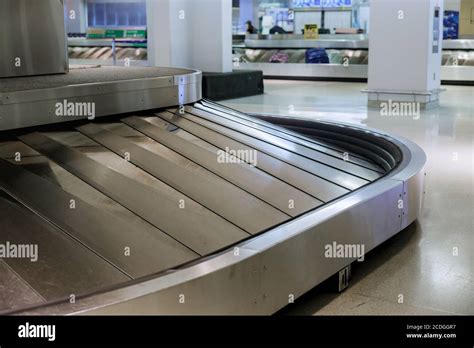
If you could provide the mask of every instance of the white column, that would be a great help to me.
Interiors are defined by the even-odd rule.
[[[192,33],[193,41],[193,62],[195,67],[207,72],[232,72],[232,0],[187,0],[193,2],[193,13],[192,11],[193,27]]]
[[[370,21],[369,78],[368,86],[369,104],[374,106],[389,100],[396,102],[418,102],[425,106],[436,106],[438,101],[442,52],[443,12],[443,0],[399,0],[395,1],[379,0],[371,0]]]
[[[155,66],[163,66],[184,67],[197,69],[207,72],[232,72],[232,0],[147,0],[147,7],[149,64]]]
[[[171,26],[170,22],[171,18],[170,13],[170,0],[146,0],[147,10],[148,59],[149,65],[154,66],[163,66],[167,67],[172,65],[171,56]]]
[[[87,28],[86,27],[87,17],[86,8],[84,0],[66,0],[64,4],[66,12],[66,33],[85,33]]]

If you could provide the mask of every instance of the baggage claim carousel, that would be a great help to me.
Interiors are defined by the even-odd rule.
[[[327,245],[363,245],[365,254],[402,230],[416,219],[422,206],[425,158],[421,149],[409,141],[375,130],[334,123],[265,116],[250,116],[201,98],[201,73],[197,71],[163,68],[77,67],[68,74],[0,79],[0,243],[4,254],[0,261],[0,310],[6,314],[272,314],[315,286],[347,267],[361,255],[326,257]],[[88,103],[95,106],[95,119],[57,116],[57,103]],[[14,257],[12,245],[37,246],[37,257]]]

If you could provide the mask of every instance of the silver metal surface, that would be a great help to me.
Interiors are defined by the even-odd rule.
[[[63,0],[43,0],[39,1],[23,0],[0,0],[0,78],[4,77],[66,73],[68,69],[68,60],[64,21],[64,13]]]
[[[42,156],[26,145],[18,141],[0,143],[0,157],[6,159],[32,173],[43,178],[73,196],[77,197],[86,202],[96,210],[103,212],[105,216],[109,216],[111,220],[126,221],[129,228],[128,234],[132,235],[135,230],[147,240],[146,236],[157,236],[151,239],[158,239],[162,232],[135,214],[53,162]],[[175,191],[151,177],[147,177],[145,173],[127,163],[127,167],[121,164],[125,162],[119,157],[98,146],[94,147],[92,142],[84,143],[79,136],[87,140],[89,139],[75,132],[66,132],[52,135],[63,141],[67,141],[75,146],[82,146],[100,162],[142,183],[162,190],[170,195]],[[171,255],[154,255],[152,259],[159,258],[168,259]],[[176,264],[179,264],[182,254],[178,250]],[[21,161],[16,161],[16,154],[21,154]],[[115,243],[112,239],[119,239],[112,234],[111,246]],[[175,200],[182,198],[175,193]],[[140,256],[131,254],[133,259]]]
[[[217,161],[219,153],[205,149],[169,132],[151,124],[140,118],[132,117],[122,121],[133,127],[156,141],[161,143],[200,165],[249,192],[291,216],[297,216],[322,204],[322,202],[313,198],[301,191],[296,190],[287,184],[267,174],[251,165],[240,163],[228,163],[223,165]],[[294,203],[294,207],[290,209],[290,198]]]
[[[246,34],[245,39],[256,40],[276,41],[281,40],[300,40],[304,39],[304,35],[302,34]],[[347,40],[362,41],[368,39],[368,35],[364,34],[320,34],[318,39],[325,40]]]
[[[271,135],[272,143],[277,144],[286,148],[295,150],[300,154],[305,154],[310,158],[315,159],[321,158],[321,154],[331,156],[339,160],[342,158],[347,163],[365,168],[380,173],[385,172],[382,168],[374,163],[361,158],[346,150],[341,149],[337,150],[320,145],[317,141],[310,141],[306,138],[302,137],[297,137],[289,131],[285,131],[282,127],[275,126],[275,128],[268,127],[264,123],[268,124],[268,122],[254,122],[255,118],[246,117],[231,111],[222,108],[218,109],[212,107],[212,105],[207,106],[202,103],[196,103],[194,107],[214,114],[241,124],[246,126]],[[334,160],[324,161],[329,164],[334,163]],[[315,151],[308,152],[308,149]],[[323,160],[329,158],[325,156]],[[343,157],[347,154],[347,158]],[[351,167],[357,169],[357,167]],[[289,147],[290,142],[292,143]]]
[[[459,39],[457,40],[443,40],[442,45],[443,50],[474,50],[474,40],[470,39]]]
[[[339,157],[343,156],[345,153],[349,154],[349,162],[370,168],[377,171],[383,170],[382,168],[371,161],[359,155],[349,151],[345,148],[328,143],[318,139],[311,139],[296,132],[290,130],[281,126],[275,125],[269,122],[262,121],[255,117],[252,117],[243,113],[213,102],[206,100],[201,100],[200,105],[224,112],[227,116],[243,122],[252,127],[265,131],[283,138],[319,151]],[[199,107],[197,103],[195,106]]]
[[[40,125],[85,119],[88,115],[80,115],[67,117],[56,114],[57,104],[66,101],[70,103],[87,103],[95,105],[95,117],[110,115],[185,104],[195,102],[201,99],[201,83],[202,75],[199,71],[180,69],[150,68],[150,73],[148,77],[145,68],[139,68],[138,73],[134,73],[134,68],[102,67],[103,72],[92,73],[87,69],[78,69],[65,76],[49,76],[48,79],[38,77],[11,81],[0,85],[0,131]],[[149,77],[158,74],[156,69],[165,71],[164,76]],[[123,80],[117,80],[116,75],[123,75]],[[105,81],[102,79],[113,77],[112,81]],[[87,77],[93,74],[93,80]]]
[[[100,39],[78,38],[68,38],[68,46],[79,47],[112,47],[112,39]],[[132,39],[125,39],[121,40],[116,40],[116,47],[132,47],[141,48],[144,44],[146,48],[146,43],[143,42],[143,40],[135,40],[136,42],[135,44]]]
[[[403,154],[403,160],[392,174],[315,211],[306,214],[238,245],[239,254],[234,247],[204,260],[159,277],[144,279],[138,284],[131,284],[123,288],[87,297],[73,304],[68,303],[36,309],[25,313],[30,314],[53,313],[102,314],[271,314],[286,305],[292,297],[296,298],[353,262],[356,258],[325,258],[325,246],[333,244],[364,244],[366,253],[401,230],[405,226],[399,206],[399,201],[406,191],[407,195],[421,199],[423,190],[422,180],[411,180],[422,173],[426,158],[418,146],[404,139],[398,139],[374,130],[364,129],[360,131],[383,137],[397,146]],[[411,204],[406,207],[408,216],[416,216],[420,204]]]
[[[369,181],[365,179],[307,158],[262,140],[260,136],[256,135],[251,136],[229,128],[219,124],[219,119],[212,117],[212,121],[203,119],[199,113],[200,117],[187,113],[181,116],[203,126],[216,131],[228,137],[245,144],[251,147],[281,160],[315,175],[349,190],[354,190],[369,183]],[[191,109],[192,112],[198,114],[198,112]]]
[[[35,290],[40,296],[49,301],[67,297],[68,302],[70,295],[79,295],[85,292],[92,291],[131,279],[125,275],[107,262],[71,238],[63,232],[39,217],[0,190],[0,220],[3,226],[0,230],[0,243],[8,243],[16,245],[32,245],[37,247],[37,258],[36,262],[30,258],[8,258],[2,259],[9,267]]]
[[[265,77],[289,77],[312,78],[326,78],[349,79],[368,79],[368,65],[350,65],[346,67],[342,65],[334,64],[309,64],[287,63],[283,64],[267,63],[240,63],[235,69],[240,70],[261,70]],[[464,81],[469,82],[474,81],[474,68],[467,66],[441,66],[441,79],[444,81]]]
[[[0,170],[3,174],[0,178],[0,187],[2,188],[37,214],[48,220],[128,276],[134,278],[162,271],[195,259],[198,255],[160,231],[156,231],[152,234],[136,228],[126,220],[98,209],[77,197],[66,192],[57,186],[17,165],[0,159]],[[125,252],[130,249],[130,253]]]
[[[185,196],[170,195],[134,180],[82,154],[78,151],[39,133],[34,133],[20,137],[20,139],[64,168],[135,213],[150,223],[171,236],[199,254],[204,255],[248,237],[248,234]],[[180,209],[180,203],[182,199],[186,208]],[[130,164],[123,160],[128,166]]]
[[[77,129],[104,146],[122,156],[129,154],[130,162],[134,164],[222,217],[251,234],[258,233],[275,225],[287,220],[291,217],[285,214],[216,175],[209,172],[201,172],[195,171],[188,167],[179,166],[157,153],[152,152],[135,144],[96,125],[90,124]],[[215,157],[216,164],[218,159]]]
[[[338,64],[309,64],[287,63],[283,64],[267,63],[241,63],[234,69],[241,70],[262,70],[265,77],[266,76],[282,76],[303,77],[308,78],[312,77],[325,78],[339,78],[366,79],[368,75],[368,69],[367,65],[353,65],[345,66]]]
[[[382,176],[381,172],[366,168],[354,163],[344,160],[343,153],[333,154],[327,154],[327,149],[313,149],[306,147],[294,142],[275,135],[270,132],[263,131],[257,128],[249,127],[248,124],[231,118],[225,115],[225,113],[218,111],[211,111],[204,107],[196,105],[194,109],[189,108],[188,111],[191,113],[215,122],[232,129],[259,139],[276,146],[307,158],[340,170],[371,181],[378,179]],[[195,109],[207,110],[206,114]]]
[[[444,81],[459,81],[474,82],[474,67],[470,66],[441,66],[441,79]]]
[[[257,167],[271,175],[311,195],[321,201],[326,202],[333,200],[350,191],[284,162],[263,152],[257,150]],[[146,120],[158,127],[166,129],[170,124],[177,127],[223,150],[227,147],[236,150],[253,151],[254,149],[242,143],[226,137],[217,132],[190,121],[182,117],[175,117],[169,112],[158,113],[159,118],[155,116]],[[239,157],[239,151],[237,154],[240,159],[245,161],[245,157]]]
[[[326,39],[322,38],[316,40],[299,38],[288,38],[290,39],[280,38],[276,39],[275,38],[262,40],[246,39],[245,44],[246,48],[254,48],[267,49],[271,48],[282,49],[305,49],[314,48],[337,49],[353,49],[360,50],[369,48],[369,41],[366,39],[360,40],[337,38],[330,38]],[[278,34],[273,36],[279,36]]]
[[[303,35],[295,35],[291,34],[283,35],[261,35],[256,34],[252,35],[247,35],[245,41],[246,48],[293,48],[297,49],[314,48],[318,47],[332,49],[369,49],[369,36],[361,34],[351,35],[352,34],[342,35],[320,35],[318,39],[314,40],[305,40]],[[474,50],[474,40],[470,39],[459,39],[457,40],[442,40],[442,46],[443,50]]]
[[[22,308],[34,306],[46,302],[37,292],[17,274],[2,260],[0,260],[0,287],[2,290],[0,293],[0,312],[5,311],[17,310]]]

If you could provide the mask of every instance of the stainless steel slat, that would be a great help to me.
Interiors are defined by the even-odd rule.
[[[266,143],[271,144],[279,148],[284,149],[290,152],[325,165],[361,178],[369,181],[373,181],[381,177],[382,173],[362,167],[356,164],[345,161],[342,155],[335,157],[309,148],[276,136],[272,134],[256,129],[235,121],[223,116],[225,114],[217,112],[212,113],[189,106],[184,107],[188,113],[198,116],[207,120],[218,124],[229,129],[254,138]]]
[[[175,116],[185,118],[192,121],[197,124],[204,126],[230,138],[243,143],[251,147],[281,160],[306,171],[350,190],[355,190],[369,183],[369,181],[336,169],[311,160],[276,146],[247,135],[238,132],[202,118],[188,113]],[[168,115],[168,121],[170,116]]]
[[[104,146],[122,156],[129,154],[131,162],[186,195],[252,234],[255,234],[287,220],[289,216],[279,211],[262,201],[210,172],[205,173],[194,171],[187,167],[179,166],[157,153],[152,152],[108,131],[101,127],[93,124],[89,124],[78,128],[82,132]]]
[[[350,192],[348,190],[284,162],[263,152],[257,150],[257,154],[258,160],[257,167],[262,170],[278,178],[324,202],[331,201]],[[240,142],[234,140],[205,127],[179,116],[175,116],[168,112],[163,112],[154,117],[147,118],[147,120],[156,126],[165,129],[169,128],[172,125],[181,129],[223,150],[227,147],[237,150],[253,151],[254,149]]]
[[[36,213],[54,224],[132,278],[136,278],[167,269],[184,263],[198,257],[198,255],[162,232],[156,231],[152,234],[136,228],[127,221],[106,211],[101,211],[77,197],[66,192],[57,186],[42,178],[16,165],[0,159],[0,171],[4,174],[0,175],[0,184],[2,188]],[[74,205],[71,209],[71,201]]]
[[[40,295],[48,301],[70,296],[72,293],[76,296],[129,280],[130,278],[52,225],[48,223],[14,200],[8,195],[0,190],[0,219],[2,223],[0,231],[0,243],[6,245],[8,241],[12,245],[30,245],[37,246],[38,257],[36,263],[26,258],[3,258],[5,262]],[[0,175],[5,174],[2,170]]]
[[[129,210],[108,197],[58,165],[35,151],[20,141],[0,143],[0,157],[9,160],[13,163],[19,165],[34,174],[40,176],[70,194],[78,197],[91,205],[97,210],[103,211],[113,215],[113,219],[117,218],[122,220],[126,220],[131,227],[131,230],[139,230],[148,235],[163,234],[160,230]],[[167,190],[172,194],[174,190],[168,186],[147,174],[134,166],[127,163],[129,166],[115,166],[116,170],[146,184]],[[110,152],[104,148],[100,147],[110,155],[99,159],[104,164],[113,168],[116,163],[124,162],[121,158]],[[71,142],[81,145],[81,139],[79,137],[62,137],[68,139],[67,145]],[[95,144],[88,138],[77,132],[72,132],[93,144]],[[21,154],[21,162],[15,161],[15,154]],[[94,152],[95,148],[86,145],[87,149]],[[98,153],[93,152],[95,156]],[[114,159],[117,161],[110,161]]]
[[[191,200],[179,195],[172,196],[151,186],[140,183],[128,177],[89,158],[78,151],[62,144],[40,133],[33,133],[20,137],[21,140],[83,180],[174,238],[201,255],[205,255],[236,242],[249,236],[248,234]],[[180,203],[184,203],[184,209],[180,208]]]
[[[331,147],[301,136],[296,136],[289,131],[282,127],[274,126],[267,122],[262,121],[252,117],[238,113],[224,107],[221,107],[216,104],[209,104],[203,101],[204,102],[195,103],[194,107],[217,115],[239,123],[259,130],[282,139],[284,139],[311,149],[317,151],[333,156],[339,159],[344,158],[344,154],[347,154],[347,162],[355,164],[380,173],[384,173],[383,168],[372,162],[358,156],[346,149]]]
[[[262,126],[265,128],[275,130],[276,134],[282,133],[290,137],[289,140],[296,139],[302,140],[304,144],[312,144],[336,151],[342,154],[349,151],[350,158],[361,160],[361,163],[378,164],[371,159],[366,157],[362,154],[351,152],[341,144],[341,146],[327,142],[322,139],[311,138],[298,132],[276,124],[246,114],[230,108],[221,104],[218,104],[208,100],[201,100],[199,103],[210,108],[223,111],[234,116],[239,119],[249,120]],[[379,169],[384,170],[379,165]]]
[[[227,180],[255,195],[270,204],[278,208],[291,216],[296,216],[316,207],[320,206],[323,202],[315,199],[251,165],[244,163],[219,163],[218,159],[221,153],[205,149],[167,131],[163,130],[140,118],[136,117],[131,117],[121,121],[132,127],[158,142],[170,148]],[[258,163],[258,155],[255,159],[255,164]]]
[[[30,285],[10,268],[5,262],[0,259],[0,313],[3,311],[9,311],[39,304],[46,302],[37,292],[32,289]]]

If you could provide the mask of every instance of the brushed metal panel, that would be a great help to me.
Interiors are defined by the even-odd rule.
[[[308,159],[361,178],[368,181],[372,181],[377,179],[382,176],[381,173],[364,167],[349,161],[345,161],[342,153],[333,154],[329,154],[319,149],[311,149],[289,140],[280,137],[272,133],[261,130],[255,127],[248,127],[248,124],[232,119],[224,113],[219,111],[208,111],[198,104],[193,104],[196,106],[186,106],[185,109],[190,115],[194,115],[222,126],[236,132],[244,134],[261,141]]]
[[[323,151],[311,149],[289,140],[281,138],[269,132],[266,132],[254,127],[248,127],[248,125],[237,120],[233,120],[223,113],[218,111],[210,112],[195,107],[187,106],[186,109],[189,114],[198,116],[232,130],[262,141],[262,142],[267,143],[313,161],[363,179],[368,181],[372,181],[382,177],[381,173],[376,171],[345,160],[343,154],[341,153],[335,155],[326,153]],[[197,106],[200,104],[194,104]]]
[[[147,235],[160,235],[162,232],[158,229],[144,220],[140,217],[121,205],[53,162],[36,152],[26,145],[18,141],[0,143],[0,157],[11,161],[32,173],[37,175],[57,186],[71,195],[76,196],[91,205],[96,209],[112,215],[112,219],[126,220],[131,227],[131,232],[136,230]],[[96,159],[102,163],[121,172],[122,174],[127,175],[135,180],[168,192],[172,196],[173,189],[158,181],[132,165],[124,166],[121,165],[122,159],[114,154],[102,148],[110,156],[103,156],[103,152],[96,151],[98,146],[95,148],[89,144],[83,144],[90,151],[86,154],[94,153]],[[74,145],[81,146],[79,137],[69,136],[67,134],[59,139],[66,140]],[[15,156],[17,153],[21,154],[21,162],[15,162]],[[88,140],[89,139],[75,132],[69,132],[78,135]],[[176,201],[180,198],[176,193]],[[175,254],[179,257],[180,253]]]
[[[441,66],[441,81],[457,81],[474,82],[474,67],[470,66]]]
[[[104,129],[94,124],[89,124],[78,128],[82,132],[104,146],[122,156],[129,154],[130,162],[136,165],[177,190],[248,232],[254,234],[262,231],[289,219],[289,216],[262,201],[210,172],[198,172],[189,167],[182,167],[170,161],[158,153],[152,152]]]
[[[404,189],[403,196],[404,206],[402,214],[403,216],[402,224],[402,228],[405,228],[415,221],[421,212],[423,207],[425,192],[425,181],[426,173],[424,167],[419,173],[408,180],[404,184]]]
[[[403,160],[395,171],[380,180],[341,198],[319,209],[292,220],[202,261],[182,267],[174,272],[152,279],[147,277],[139,283],[116,290],[91,296],[73,305],[68,303],[31,310],[27,314],[57,313],[94,314],[270,314],[288,304],[289,295],[297,297],[355,260],[354,256],[345,258],[328,258],[323,252],[327,243],[363,244],[366,253],[402,229],[403,221],[398,203],[405,189],[418,191],[412,193],[413,197],[420,197],[421,185],[406,185],[407,182],[421,173],[426,162],[425,154],[417,145],[405,139],[392,137],[383,132],[346,125],[365,133],[388,140],[402,152]],[[334,125],[335,130],[340,125]]]
[[[220,123],[236,130],[240,130],[249,129],[245,133],[265,140],[273,144],[309,158],[315,160],[323,162],[362,177],[369,180],[374,180],[382,175],[378,175],[384,172],[382,169],[373,163],[356,159],[358,158],[344,160],[344,153],[347,151],[341,152],[331,150],[321,146],[317,146],[308,142],[301,144],[304,140],[295,139],[280,132],[268,129],[254,122],[250,119],[246,120],[234,117],[228,112],[219,111],[202,105],[197,102],[194,107],[208,113],[218,116],[222,119],[227,119],[231,122]]]
[[[261,151],[257,151],[258,160],[257,167],[270,174],[300,189],[324,202],[330,201],[348,193],[348,190],[291,165]],[[243,150],[250,151],[254,150],[253,148],[223,135],[216,131],[210,129],[168,112],[163,112],[147,120],[158,127],[167,127],[167,125],[172,124],[210,143],[224,151],[227,147],[236,150]]]
[[[31,288],[32,287],[20,277],[2,260],[0,260],[0,290],[0,312],[5,311],[17,310],[21,308],[28,307],[46,302],[40,295]]]
[[[151,78],[133,78],[133,73],[125,73],[127,79],[105,83],[98,82],[81,84],[82,83],[68,85],[69,78],[62,79],[58,82],[54,79],[55,88],[43,88],[45,85],[35,81],[35,88],[0,94],[0,131],[84,119],[87,117],[62,117],[55,114],[57,103],[63,103],[65,99],[72,103],[95,103],[95,117],[139,111],[173,106],[196,102],[201,98],[201,73],[193,70],[174,69],[163,69],[167,72],[175,72],[183,75],[174,75]],[[86,77],[78,76],[73,81],[90,81]],[[140,70],[138,76],[142,76],[144,71]]]
[[[239,66],[235,67],[236,70],[262,70],[264,77],[273,76],[302,77],[305,78],[330,78],[353,79],[368,79],[368,65],[357,64],[352,64],[348,66],[337,64],[310,64],[288,63],[283,64],[269,63],[239,63]]]
[[[74,84],[48,88],[38,88],[14,91],[14,92],[3,93],[3,105],[41,101],[51,99],[62,99],[84,97],[90,96],[107,95],[114,93],[147,90],[175,86],[173,76],[160,77],[123,81],[105,82],[97,83],[97,82],[85,84]],[[69,81],[65,78],[62,82],[66,83]]]
[[[334,243],[364,245],[366,253],[382,242],[382,238],[375,243],[373,236],[381,231],[393,232],[399,230],[400,222],[398,215],[397,198],[403,187],[403,183],[395,180],[371,184],[365,192],[360,191],[352,194],[345,200],[341,200],[316,212],[308,214],[248,241],[238,245],[240,254],[236,256],[234,247],[206,261],[206,265],[198,264],[181,269],[174,273],[104,294],[97,295],[73,306],[68,304],[52,308],[35,310],[31,313],[40,314],[48,310],[53,313],[67,313],[101,315],[145,314],[176,315],[231,315],[271,314],[288,304],[290,294],[297,298],[355,260],[354,258],[327,258],[324,252],[325,246]],[[372,225],[372,217],[374,209],[381,212]],[[178,301],[184,298],[184,304]]]
[[[228,137],[245,144],[251,147],[281,160],[294,166],[307,171],[313,174],[349,190],[354,190],[368,184],[369,180],[358,177],[351,174],[304,157],[264,141],[260,140],[260,137],[257,138],[234,130],[221,125],[215,122],[217,120],[209,121],[201,117],[196,116],[189,113],[175,117],[183,117],[196,123],[218,132]]]
[[[338,258],[326,257],[325,253],[326,247],[335,243],[339,245],[363,245],[365,254],[400,231],[400,220],[397,204],[399,195],[402,191],[403,183],[393,180],[388,180],[370,185],[357,194],[348,196],[346,201],[342,200],[326,211],[327,217],[314,227],[308,229],[306,234],[293,237],[285,242],[274,245],[271,250],[262,253],[261,280],[261,286],[259,290],[259,311],[268,314],[274,313],[289,303],[290,296],[297,298],[313,288],[315,278],[320,283],[353,262],[357,262],[355,258]],[[265,244],[262,239],[259,243],[263,249]]]
[[[22,258],[11,258],[3,259],[8,265],[38,293],[48,301],[54,300],[74,294],[78,295],[86,293],[129,280],[130,278],[52,225],[43,220],[0,190],[0,220],[2,224],[0,231],[0,243],[25,244],[38,245],[38,262],[32,262],[28,259]]]
[[[133,117],[122,120],[122,121],[158,142],[159,142],[211,171],[281,210],[291,216],[295,216],[321,205],[323,203],[315,199],[279,180],[250,165],[239,163],[218,163],[218,158],[219,154],[214,151],[205,149],[167,131],[153,125],[138,117]],[[290,201],[294,201],[294,207],[290,208]],[[258,156],[256,159],[258,164]]]
[[[156,231],[152,234],[136,228],[126,220],[105,211],[101,211],[78,197],[72,195],[46,180],[26,170],[19,166],[0,159],[0,170],[3,174],[0,178],[0,186],[6,191],[30,209],[60,228],[75,239],[132,278],[143,276],[165,270],[197,258],[196,254],[162,232]],[[71,199],[74,203],[74,208],[71,208]]]
[[[464,39],[457,39],[455,40],[443,40],[442,45],[443,50],[474,50],[474,40]]]
[[[68,69],[68,59],[64,20],[64,13],[63,0],[43,0],[39,1],[23,0],[0,0],[0,77],[35,75],[66,73]],[[15,63],[16,58],[22,59],[19,67]]]
[[[62,144],[40,133],[32,133],[19,138],[33,148],[100,191],[135,213],[150,223],[171,236],[199,254],[204,255],[210,253],[248,237],[247,233],[206,209],[186,197],[171,196],[151,186],[143,184],[116,171],[82,154],[78,151]],[[185,208],[180,210],[180,199],[184,200]]]
[[[73,97],[67,98],[68,102],[79,103],[87,102],[96,104],[96,117],[104,116],[171,106],[179,104],[178,96],[180,89],[177,85],[150,90],[121,92],[103,95],[91,95],[80,97]],[[84,119],[87,117],[59,117],[55,115],[56,103],[62,103],[65,99],[50,99],[41,101],[13,104],[0,105],[0,130],[6,130],[36,126]],[[193,92],[194,88],[190,85],[186,85],[188,99],[185,99],[185,103],[195,101],[198,95]]]
[[[367,50],[369,47],[369,41],[356,39],[357,40],[345,39],[321,39],[315,40],[295,39],[290,38],[290,39],[261,40],[247,39],[245,41],[245,45],[247,48],[266,49],[276,48],[277,49],[305,49],[314,48],[337,49],[355,49],[359,50],[363,49]]]
[[[322,141],[307,137],[283,127],[259,119],[255,117],[251,117],[245,114],[221,105],[204,100],[203,100],[195,104],[195,107],[205,106],[205,107],[222,112],[221,114],[227,117],[249,126],[299,144],[327,154],[341,158],[346,153],[349,155],[348,162],[360,165],[367,168],[384,173],[384,170],[374,162],[350,151],[344,148],[331,144],[326,143]]]

